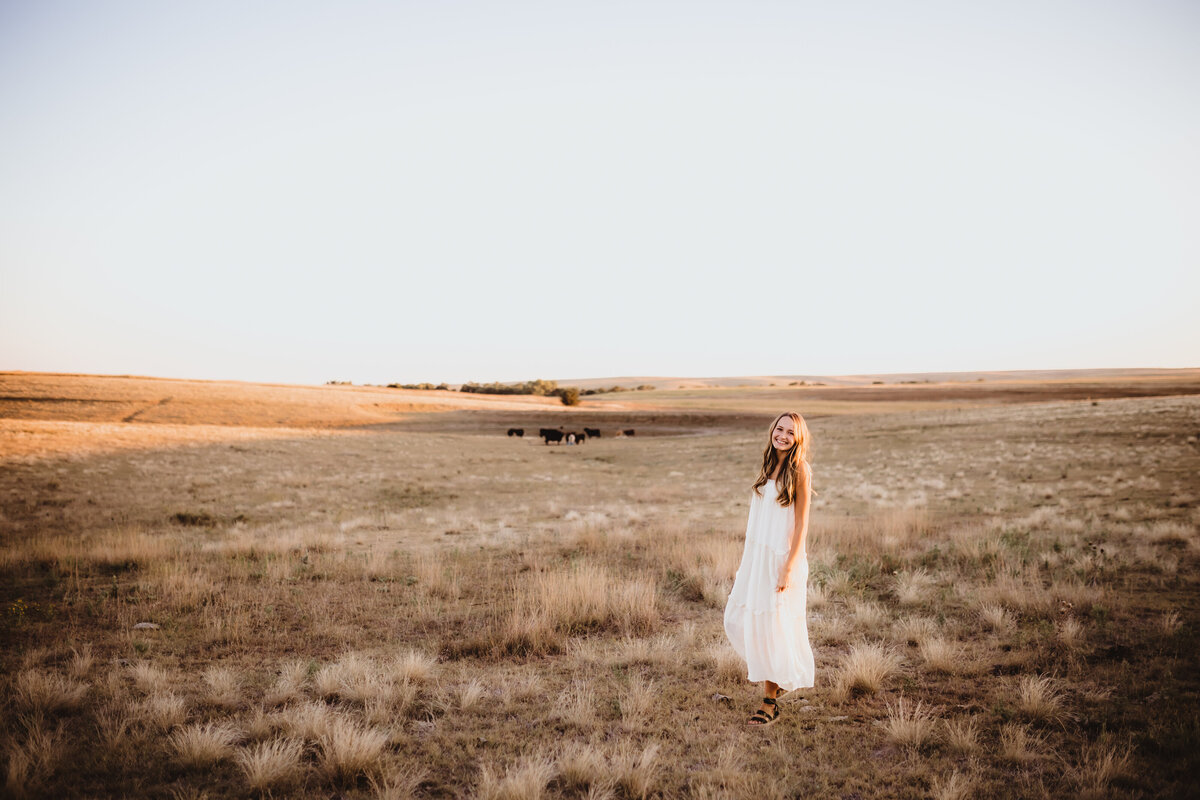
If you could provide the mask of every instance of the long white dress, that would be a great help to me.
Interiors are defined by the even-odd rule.
[[[778,483],[769,480],[761,489],[762,497],[752,491],[743,555],[724,614],[724,627],[734,650],[747,662],[748,678],[751,682],[772,681],[786,691],[814,686],[815,666],[806,624],[806,592],[808,565],[806,553],[801,553],[795,564],[789,589],[777,593],[778,579],[789,552],[790,540],[795,524],[794,506],[782,507],[777,501]]]

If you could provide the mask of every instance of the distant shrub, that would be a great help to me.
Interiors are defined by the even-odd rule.
[[[557,382],[538,379],[521,383],[507,384],[499,383],[479,384],[471,382],[463,384],[460,388],[460,392],[503,395],[528,395],[547,396],[559,393]]]
[[[177,512],[172,516],[172,520],[178,524],[187,526],[208,527],[213,527],[218,524],[218,520],[206,512]]]
[[[580,392],[578,388],[574,387],[569,387],[558,390],[558,395],[563,405],[572,406],[579,404],[580,400]]]
[[[411,390],[449,390],[449,386],[445,382],[435,385],[431,383],[425,382],[417,384],[406,384],[392,383],[387,385],[388,388]]]
[[[615,385],[606,388],[602,387],[583,390],[582,394],[586,396],[591,395],[609,393],[632,391],[640,391],[653,390],[658,388],[650,384],[644,384],[633,388]]]
[[[327,381],[325,385],[353,385],[352,381],[345,381],[331,380]]]

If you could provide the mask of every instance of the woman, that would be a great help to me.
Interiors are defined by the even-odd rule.
[[[749,681],[763,682],[763,704],[749,719],[748,725],[765,727],[779,718],[777,699],[780,689],[787,691],[814,686],[815,665],[806,625],[806,586],[808,574],[806,543],[811,490],[811,470],[808,461],[811,439],[804,419],[795,412],[781,414],[772,425],[758,478],[753,485],[743,555],[724,614],[725,631],[736,652],[747,662]]]

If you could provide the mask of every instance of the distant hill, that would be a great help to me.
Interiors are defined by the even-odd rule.
[[[627,376],[600,378],[573,378],[557,379],[559,386],[576,386],[582,389],[608,388],[614,386],[630,389],[650,384],[657,389],[730,388],[742,386],[786,386],[794,382],[840,387],[873,385],[879,382],[886,384],[914,383],[959,383],[987,381],[1041,382],[1098,379],[1179,378],[1200,376],[1200,368],[1106,368],[1100,369],[948,372],[848,375],[821,375],[803,374],[770,376],[702,377]]]

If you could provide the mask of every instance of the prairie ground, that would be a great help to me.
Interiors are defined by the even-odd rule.
[[[667,392],[610,395],[567,413],[545,403],[517,407],[476,405],[448,413],[386,410],[367,420],[345,395],[299,393],[251,408],[207,403],[197,387],[192,415],[150,423],[152,393],[117,419],[51,400],[32,410],[12,388],[0,432],[0,660],[5,688],[0,736],[8,795],[38,797],[779,797],[898,798],[1187,797],[1200,770],[1200,617],[1196,579],[1200,545],[1200,395],[996,402],[830,409],[813,414],[815,492],[810,537],[809,627],[817,663],[816,686],[786,699],[779,723],[758,731],[743,726],[759,695],[724,639],[721,610],[740,556],[749,487],[772,414],[759,406],[803,399],[771,395],[707,406],[691,394],[674,407]],[[505,426],[547,422],[601,426],[605,436],[571,448],[503,435]]]

